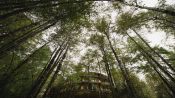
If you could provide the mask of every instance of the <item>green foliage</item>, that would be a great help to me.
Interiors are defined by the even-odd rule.
[[[119,17],[118,19],[117,17],[117,25],[116,23],[117,29],[117,33],[123,33],[125,34],[127,30],[132,29],[141,29],[142,26],[147,26],[147,21],[148,21],[147,17],[148,13],[142,12],[139,13],[135,15],[132,14],[134,13],[128,12],[124,12],[126,13],[122,13]]]
[[[28,63],[24,64],[22,68],[21,68],[16,72],[14,74],[10,74],[13,76],[7,80],[12,80],[10,81],[6,81],[6,84],[8,84],[5,88],[4,92],[3,90],[3,95],[0,96],[4,96],[6,98],[10,98],[21,97],[25,96],[28,92],[28,91],[33,83],[34,83],[34,81],[42,70],[46,64],[49,58],[48,55],[50,55],[50,49],[47,47],[46,47],[42,49],[35,54],[33,58],[28,61]],[[13,62],[18,62],[18,64],[20,60],[15,58]],[[12,70],[12,67],[9,68],[7,72],[10,70]],[[14,66],[15,68],[15,65],[11,65],[9,66]]]
[[[106,33],[107,33],[109,29],[109,25],[105,19],[106,18],[101,18],[103,19],[98,19],[95,25],[96,29],[100,32],[105,34]]]
[[[61,1],[53,0],[5,0],[1,2],[2,9],[0,7],[0,17],[7,15],[5,18],[0,19],[0,49],[2,49],[2,58],[0,54],[0,97],[5,98],[25,98],[31,88],[43,71],[50,72],[46,68],[49,61],[54,48],[58,45],[67,40],[70,48],[65,60],[62,65],[54,83],[50,86],[58,90],[67,82],[73,83],[81,80],[80,76],[93,71],[101,73],[106,73],[103,57],[104,57],[103,52],[106,52],[105,55],[108,64],[116,85],[120,98],[125,98],[129,96],[129,93],[126,86],[126,82],[118,67],[114,66],[118,64],[110,48],[114,46],[114,50],[118,55],[122,63],[126,65],[127,74],[137,94],[138,98],[171,98],[170,91],[162,81],[140,51],[141,51],[140,47],[144,48],[146,52],[150,53],[160,63],[160,58],[153,54],[153,51],[149,50],[143,42],[136,37],[132,37],[140,46],[136,45],[132,40],[127,37],[125,43],[125,38],[121,40],[114,37],[122,37],[119,35],[125,36],[130,29],[138,31],[146,28],[149,30],[155,29],[163,31],[171,35],[175,35],[175,17],[166,13],[160,13],[160,10],[156,11],[150,10],[146,11],[138,10],[133,12],[131,8],[128,12],[123,10],[125,2],[122,0],[118,2],[112,2],[114,8],[120,11],[120,12],[116,18],[116,23],[111,23],[112,19],[103,17],[92,22],[95,16],[92,16],[95,10],[94,6],[98,2],[75,0],[59,0]],[[157,47],[152,48],[165,58],[175,67],[175,51],[166,50],[164,47]],[[166,0],[159,0],[159,7],[172,12],[174,11],[174,6],[167,5],[165,4]],[[83,43],[88,48],[83,55],[78,50]],[[49,76],[40,93],[44,92],[51,79]],[[146,76],[145,81],[139,79],[139,76],[136,75],[137,72]],[[79,61],[71,61],[75,54],[80,57]],[[48,41],[52,41],[50,43],[42,47],[40,47]],[[173,76],[174,78],[174,73],[169,72]],[[56,69],[53,69],[52,75]],[[173,83],[169,82],[171,85],[175,85]],[[132,3],[135,1],[128,1]],[[67,89],[71,89],[69,86]]]
[[[0,30],[0,35],[3,37],[0,37],[1,38],[0,41],[0,46],[1,46],[19,37],[24,34],[24,31],[18,31],[17,33],[13,33],[18,30],[19,30],[19,29],[29,25],[33,23],[32,22],[28,17],[23,14],[18,14],[20,15],[16,15],[8,18],[8,20],[6,20],[0,21],[0,23],[2,26],[2,28]]]
[[[157,74],[156,76],[153,72],[152,75],[148,74],[146,76],[147,83],[152,91],[153,93],[154,91],[154,96],[156,96],[156,98],[172,98],[170,94],[169,93],[168,89],[165,85],[160,79],[160,78],[157,77]]]
[[[89,43],[93,45],[97,45],[99,47],[103,47],[105,43],[104,42],[104,36],[100,35],[92,35],[90,38]]]
[[[136,90],[136,94],[137,94],[139,98],[155,98],[155,96],[150,87],[143,81],[139,79],[136,75],[132,74],[131,73],[130,77],[134,86]]]

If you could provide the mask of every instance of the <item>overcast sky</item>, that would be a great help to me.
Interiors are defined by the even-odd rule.
[[[166,48],[166,49],[170,49],[171,48],[167,46],[170,45],[171,45],[175,44],[175,42],[174,37],[168,37],[168,39],[165,33],[166,32],[161,31],[152,31],[155,32],[150,34],[146,33],[145,37],[150,41],[152,42],[150,43],[152,46],[157,45],[159,45]],[[158,0],[140,0],[138,1],[143,1],[143,3],[147,6],[151,6],[152,7],[157,5]],[[175,0],[166,0],[167,2],[167,4],[175,4]]]

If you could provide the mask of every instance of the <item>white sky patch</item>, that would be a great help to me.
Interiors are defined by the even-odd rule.
[[[161,45],[163,40],[165,39],[166,35],[164,32],[154,32],[156,33],[149,34],[147,33],[145,37],[148,39],[149,39],[150,42],[151,40],[151,46],[160,45]]]
[[[139,0],[137,1],[141,3],[141,5],[142,5],[150,7],[155,7],[158,3],[159,0]],[[175,4],[175,0],[166,0],[166,4],[172,4],[170,5]]]
[[[168,46],[170,46],[175,44],[175,41],[173,37],[168,37],[167,39],[167,36],[165,32],[155,32],[151,34],[147,34],[145,35],[146,39],[148,39],[150,41],[150,45],[152,46],[156,46],[159,45],[160,47],[164,47],[166,49],[170,50],[172,49]]]
[[[175,0],[167,0],[167,3],[170,4],[175,4]]]
[[[137,1],[142,3],[141,4],[146,6],[153,7],[157,4],[158,0],[139,0]]]

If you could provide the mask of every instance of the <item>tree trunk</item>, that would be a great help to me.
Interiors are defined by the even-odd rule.
[[[68,49],[68,45],[66,49],[66,50],[63,56],[59,62],[58,63],[57,68],[54,74],[51,79],[51,80],[48,85],[45,92],[44,93],[42,97],[43,98],[45,98],[48,93],[49,90],[54,82],[56,78],[58,73],[60,70],[62,66],[62,63],[66,56]]]
[[[8,33],[0,37],[1,38],[0,41],[4,41],[2,40],[5,39],[9,37],[14,37],[14,35],[19,34],[17,33],[28,31],[26,30],[31,30],[32,28],[36,28],[38,25],[42,23],[42,21],[38,21],[40,22],[32,23],[30,24],[17,29],[13,31],[7,32]]]
[[[3,91],[5,86],[11,81],[12,77],[16,76],[16,73],[14,73],[18,71],[16,70],[18,70],[32,58],[39,50],[46,46],[49,42],[46,43],[42,46],[36,50],[31,54],[24,60],[17,65],[16,68],[13,69],[9,72],[4,74],[2,78],[1,76],[0,83],[0,96],[2,92]]]
[[[56,18],[53,19],[46,22],[41,25],[37,26],[38,27],[33,28],[27,32],[23,35],[18,38],[17,38],[10,42],[6,44],[1,47],[0,48],[0,58],[4,56],[7,52],[16,48],[21,44],[23,43],[30,38],[31,38],[38,34],[39,33],[41,33],[43,31],[56,24],[58,20],[55,20]],[[62,16],[59,17],[62,18]]]
[[[108,78],[110,85],[112,93],[113,98],[117,98],[118,94],[117,95],[115,89],[116,87],[114,83],[114,81],[111,74],[111,70],[110,72],[108,61],[106,57],[106,53],[104,49],[104,48],[101,47],[101,51],[103,55],[103,59],[104,61],[106,72],[107,72]]]
[[[124,66],[123,64],[122,66],[122,63],[114,49],[111,42],[109,38],[109,36],[106,32],[105,34],[107,39],[109,43],[111,49],[117,62],[120,69],[125,80],[126,80],[127,86],[132,98],[137,98],[136,91],[134,91],[134,88],[131,84],[131,82],[128,75],[126,71],[127,71]]]
[[[161,73],[156,67],[155,65],[149,57],[142,51],[141,50],[142,55],[146,58],[148,62],[151,66],[156,72],[165,85],[167,86],[171,93],[169,93],[173,95],[170,95],[175,97],[175,91],[174,86],[173,88],[171,84],[170,86],[170,83],[168,81]]]
[[[29,98],[33,98],[34,97],[35,98],[38,94],[48,78],[56,66],[56,65],[58,62],[59,60],[60,62],[60,58],[63,53],[63,52],[67,45],[66,45],[59,47],[59,48],[56,52],[53,57],[48,64],[46,68],[46,69],[43,70],[43,73],[42,71],[38,78],[35,82],[30,91],[29,92],[28,96]]]
[[[24,12],[29,11],[36,8],[40,8],[44,7],[42,8],[48,7],[52,7],[57,6],[63,4],[79,3],[87,2],[96,1],[111,1],[112,3],[112,0],[90,0],[82,1],[84,0],[80,1],[76,1],[76,0],[72,2],[68,1],[70,2],[59,2],[55,4],[56,3],[54,3],[50,5],[46,3],[47,4],[38,6],[36,5],[40,3],[36,3],[35,5],[29,7],[25,7],[21,9],[16,10],[5,14],[4,15],[0,15],[0,20],[3,20],[13,15],[14,15]],[[138,8],[150,10],[158,12],[164,13],[168,15],[175,16],[175,12],[170,10],[163,9],[150,7],[146,7],[137,5],[129,4],[123,1],[117,0],[119,2],[126,5],[131,6],[138,7]]]
[[[136,30],[133,30],[138,37],[146,44],[146,47],[147,45],[152,52],[153,50],[153,54],[154,53],[167,65],[173,72],[174,73],[175,73],[175,69],[173,68],[171,64],[167,63],[169,62],[167,61],[157,52],[143,39],[140,34],[137,33]]]
[[[144,9],[157,12],[163,13],[171,16],[175,16],[175,12],[170,10],[158,8],[152,7],[140,6],[141,5],[128,4],[129,3],[122,1],[118,1],[121,3],[128,6],[136,7],[142,9]]]
[[[175,83],[175,79],[167,72],[168,71],[164,69],[161,64],[160,64],[153,58],[151,54],[150,54],[137,43],[128,33],[126,33],[133,42],[143,51],[144,51],[145,54],[148,55],[151,60],[163,71],[166,76],[167,74],[168,79],[169,77],[170,79],[173,83]]]

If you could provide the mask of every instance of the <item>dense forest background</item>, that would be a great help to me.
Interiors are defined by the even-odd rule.
[[[111,86],[111,91],[114,93],[113,98],[123,98],[122,95],[128,95],[124,98],[175,98],[175,45],[167,42],[175,43],[175,2],[167,0],[147,0],[147,1],[156,3],[149,6],[144,5],[144,1],[140,0],[59,0],[1,0],[0,3],[0,98],[44,98],[49,89],[57,85],[61,85],[66,81],[78,81],[78,76],[88,71],[93,72],[98,72],[108,76]],[[155,36],[154,39],[167,38],[163,40],[170,40],[161,44],[155,44],[146,36],[150,36],[156,33],[166,36]]]

